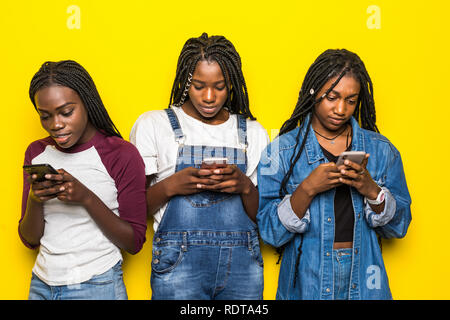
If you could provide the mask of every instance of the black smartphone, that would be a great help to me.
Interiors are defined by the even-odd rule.
[[[48,174],[58,174],[58,173],[51,165],[47,164],[33,164],[31,165],[24,165],[23,168],[27,173],[31,175],[35,174],[38,176],[37,177],[36,181],[40,182],[45,180],[45,175]]]

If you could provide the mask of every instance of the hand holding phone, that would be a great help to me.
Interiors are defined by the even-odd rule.
[[[199,188],[212,191],[241,194],[248,194],[252,186],[254,187],[252,182],[239,168],[236,164],[228,164],[228,158],[205,158],[202,163],[201,169],[207,169],[206,172],[210,171],[213,174],[208,174],[209,179],[216,182],[205,185],[201,185],[197,187]],[[203,170],[199,170],[200,173]]]
[[[339,181],[354,188],[362,195],[368,199],[376,199],[380,191],[380,187],[377,184],[372,178],[369,171],[366,168],[368,162],[369,154],[365,154],[361,151],[357,158],[352,157],[345,158],[351,161],[348,165],[346,165],[340,169],[341,175]],[[364,158],[360,161],[360,157]],[[342,163],[345,161],[344,159]],[[382,210],[377,212],[381,212]]]
[[[30,191],[30,197],[36,201],[40,202],[44,202],[57,197],[61,191],[62,177],[58,171],[54,169],[51,165],[47,164],[36,164],[32,165],[24,165],[23,168],[30,176],[29,181],[32,185]],[[46,179],[45,176],[50,173],[57,180],[51,179]],[[31,177],[36,174],[36,179]]]

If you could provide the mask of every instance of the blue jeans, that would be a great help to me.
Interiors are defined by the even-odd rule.
[[[181,239],[176,239],[175,231],[162,237],[158,244],[154,246],[151,280],[153,300],[167,300],[171,299],[182,300],[188,299],[195,300],[259,300],[263,298],[263,263],[257,234],[250,238],[246,232],[229,233],[213,232],[189,232],[185,242]]]
[[[31,281],[29,295],[28,299],[31,300],[126,300],[128,299],[125,286],[123,281],[122,264],[120,260],[116,265],[104,273],[103,274],[97,275],[86,281],[79,284],[54,286],[50,286],[41,280],[33,273]]]
[[[350,281],[352,261],[352,248],[347,248],[343,249],[333,249],[333,261],[334,283],[334,300],[349,300],[349,295]]]

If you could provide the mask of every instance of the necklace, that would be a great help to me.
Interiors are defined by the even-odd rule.
[[[323,138],[329,141],[330,141],[331,144],[334,144],[335,142],[334,140],[345,132],[347,128],[347,126],[345,126],[343,130],[338,134],[335,136],[331,138],[329,138],[321,134],[315,130],[313,129],[315,133],[322,137]],[[347,134],[347,138],[348,140],[348,136]]]

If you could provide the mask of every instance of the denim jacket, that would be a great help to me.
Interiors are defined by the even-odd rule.
[[[302,130],[299,137],[300,143],[306,131],[305,125],[276,138],[263,152],[258,168],[258,186],[260,198],[257,220],[261,236],[264,242],[276,247],[285,246],[278,280],[277,299],[333,299],[333,269],[332,254],[334,239],[334,188],[316,195],[302,219],[298,218],[292,210],[289,199],[300,183],[316,168],[327,161],[311,127],[303,151],[287,183],[287,195],[281,199],[279,192],[282,180],[289,167],[295,147],[298,130]],[[351,122],[353,130],[352,150],[360,150],[370,154],[367,169],[374,180],[385,192],[385,210],[377,215],[365,201],[364,197],[355,189],[351,187],[351,194],[355,217],[353,240],[353,253],[349,299],[392,299],[387,276],[377,236],[385,238],[401,238],[405,236],[411,220],[410,205],[411,201],[406,182],[400,153],[385,137],[377,133],[360,128],[356,120],[352,117]],[[304,123],[309,123],[307,118]]]

